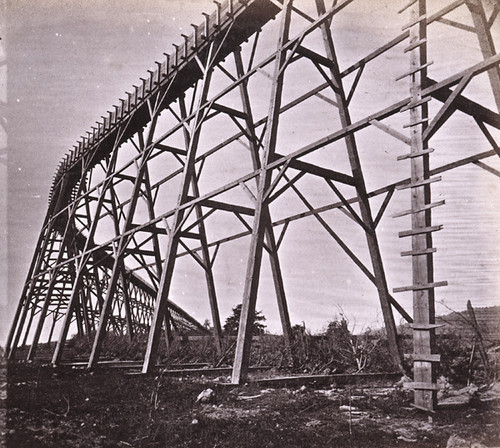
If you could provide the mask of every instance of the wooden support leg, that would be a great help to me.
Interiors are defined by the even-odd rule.
[[[356,181],[356,188],[359,199],[359,205],[362,220],[367,228],[366,237],[375,277],[377,289],[384,319],[392,360],[395,367],[402,371],[402,360],[393,313],[390,302],[390,295],[386,279],[374,223],[372,216],[362,170],[355,139],[353,134],[348,134],[345,139],[353,176]],[[348,105],[344,91],[340,74],[332,36],[328,21],[321,26],[327,57],[334,63],[330,70],[335,90],[335,94],[342,126],[345,128],[351,125],[351,120]],[[319,16],[327,11],[323,0],[315,0]]]
[[[203,119],[203,111],[198,108],[193,120],[192,129],[194,130],[191,137],[184,168],[179,197],[173,220],[170,234],[161,278],[156,299],[154,312],[147,345],[142,372],[147,373],[154,369],[156,361],[159,343],[162,324],[168,306],[167,302],[176,260],[182,225],[186,211],[181,207],[187,200],[192,178],[195,174],[195,165],[196,151],[200,136],[201,126]],[[212,73],[212,51],[214,47],[212,46],[208,54],[206,66],[205,67],[201,93],[199,99],[199,107],[205,102],[208,94]]]
[[[265,213],[264,217],[265,223],[265,236],[268,247],[271,267],[278,305],[286,349],[289,352],[292,342],[292,334],[287,302],[281,270],[276,242],[268,205],[264,204]],[[249,136],[249,142],[251,149],[251,156],[254,169],[260,169],[259,148],[258,140],[256,136],[254,121],[248,91],[247,82],[240,83],[240,93],[246,120],[247,132]],[[235,62],[238,78],[245,75],[241,54],[238,50],[235,54]]]
[[[429,355],[435,353],[435,297],[433,288],[413,290],[413,346],[415,358],[414,365],[414,383],[420,383],[421,387],[415,388],[414,397],[414,405],[418,408],[431,411],[435,409],[437,402],[437,391],[433,389],[437,379],[437,363],[417,360],[419,355]],[[412,223],[412,230],[431,227],[431,209],[425,209],[426,204],[431,204],[431,192],[430,183],[412,188],[411,195]],[[411,153],[416,154],[422,154],[427,149],[427,143],[423,138],[428,116],[427,103],[421,106],[410,109]],[[432,284],[434,280],[433,265],[433,253],[412,256],[413,285],[419,285]],[[410,9],[410,22],[416,23],[410,29],[410,41],[425,40],[427,36],[426,21],[417,21],[418,17],[426,14],[426,0],[418,0]],[[411,157],[411,181],[416,184],[430,177],[429,154]],[[425,81],[427,73],[425,68],[410,76],[410,89],[412,96],[412,102],[419,103],[422,86]],[[432,248],[432,232],[422,232],[412,235],[412,250],[417,253]],[[410,51],[410,68],[423,67],[427,64],[427,48],[424,44]]]
[[[202,210],[200,206],[195,206],[196,216],[199,221],[198,228],[203,262],[211,312],[214,337],[217,355],[221,357],[222,351],[222,330],[215,286],[215,282],[212,269],[205,226],[202,217]],[[192,175],[191,188],[195,197],[199,196],[198,180],[196,175]],[[186,119],[187,113],[183,96],[180,100],[181,119]],[[187,129],[184,127],[184,136],[186,147],[189,148],[191,137]]]
[[[241,384],[246,378],[248,371],[253,325],[261,265],[267,211],[265,204],[265,194],[271,184],[272,176],[272,170],[263,169],[258,180],[258,189],[252,236],[248,261],[246,278],[235,357],[231,381],[235,384]],[[263,157],[261,166],[267,166],[275,153],[285,67],[286,63],[286,50],[282,50],[277,53],[275,64],[275,73],[273,81],[270,106],[270,111],[268,116]],[[281,48],[288,41],[292,7],[292,0],[287,0],[284,4],[278,48]]]

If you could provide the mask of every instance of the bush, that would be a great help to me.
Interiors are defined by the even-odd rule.
[[[254,337],[251,349],[251,366],[270,366],[298,373],[327,374],[333,373],[384,372],[394,371],[388,346],[387,338],[384,330],[369,330],[357,335],[353,334],[346,319],[342,317],[330,322],[324,331],[314,335],[303,326],[296,325],[292,328],[293,340],[288,352],[283,336],[266,334]],[[226,336],[223,340],[222,354],[217,353],[213,337],[209,336],[189,337],[177,334],[167,351],[163,338],[160,353],[160,362],[168,364],[179,364],[204,363],[218,367],[223,365],[230,366],[234,358],[236,343],[236,336]],[[476,354],[474,364],[470,366],[470,359],[473,341],[454,334],[436,335],[436,352],[442,355],[438,375],[445,375],[452,383],[467,384],[469,379],[480,383],[488,380],[484,367]],[[148,336],[138,333],[130,343],[127,336],[109,333],[104,340],[100,359],[143,360]],[[94,334],[84,336],[76,336],[69,341],[65,353],[68,358],[88,357],[91,352]],[[411,331],[400,331],[400,341],[403,353],[413,353]],[[411,375],[412,364],[405,360],[405,370]]]

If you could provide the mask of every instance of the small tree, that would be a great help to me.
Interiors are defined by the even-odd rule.
[[[232,313],[226,320],[223,331],[227,335],[237,335],[239,326],[242,306],[242,304],[238,304],[237,306],[232,309]],[[266,319],[261,311],[256,311],[255,314],[253,323],[252,327],[253,327],[252,335],[262,335],[264,332],[266,327],[263,323]]]

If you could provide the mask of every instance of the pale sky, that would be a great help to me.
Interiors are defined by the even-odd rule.
[[[0,343],[5,336],[22,289],[46,209],[51,180],[60,159],[92,125],[162,57],[163,52],[172,52],[172,43],[182,42],[181,33],[191,32],[190,23],[202,23],[202,12],[213,12],[214,3],[203,0],[91,0],[84,2],[73,0],[8,1],[6,38],[8,77],[8,247],[2,241],[3,259],[8,265],[8,278],[1,268],[1,294]],[[436,281],[447,280],[451,286],[437,290],[437,300],[446,304],[437,311],[447,312],[446,306],[461,311],[469,298],[477,306],[489,306],[500,303],[498,199],[500,192],[498,178],[474,166],[443,175],[444,181],[435,187],[434,198],[446,198],[447,205],[435,212],[434,224],[445,224],[445,230],[436,235]],[[337,315],[339,305],[357,326],[376,326],[383,323],[375,289],[356,269],[312,217],[290,225],[281,254],[292,324],[303,322],[313,330],[319,330]],[[394,11],[404,2],[384,0],[368,15],[361,16],[374,2],[359,1],[348,7],[343,20],[334,25],[341,70],[397,35],[405,21],[386,21],[389,10]],[[368,114],[372,103],[387,101],[387,105],[408,94],[405,87],[394,83],[394,77],[407,70],[408,63],[401,51],[389,53],[378,68],[368,69],[359,87],[362,97],[353,103],[353,121]],[[408,197],[400,193],[391,204],[379,228],[382,251],[390,288],[411,284],[411,266],[398,253],[409,249],[408,242],[397,238],[397,232],[409,228],[409,222],[391,219],[390,215],[408,207]],[[395,146],[390,137],[361,133],[358,142],[369,189],[408,177],[409,168],[396,162]],[[430,73],[435,79],[478,62],[477,40],[461,32],[438,25],[431,36],[439,43],[429,49],[441,55]],[[222,249],[237,255],[223,257],[215,267],[222,320],[241,299],[249,238]],[[457,117],[435,139],[442,149],[433,166],[491,148],[469,122]],[[208,300],[200,304],[191,298],[203,292],[204,285],[192,285],[180,277],[174,282],[172,299],[202,322],[209,317]],[[270,330],[279,332],[279,321],[266,260],[257,308],[263,310]],[[340,234],[352,239],[353,247],[365,253],[363,237],[352,237],[348,219],[338,212],[330,217]],[[300,124],[306,137],[300,147],[322,134],[315,115]],[[490,93],[472,84],[470,93],[493,109]],[[411,294],[397,297],[411,314]],[[312,197],[321,205],[329,200],[311,190]],[[457,17],[467,21],[466,10],[460,10]],[[179,272],[187,274],[188,268],[179,263]],[[430,2],[434,11],[443,2]],[[290,82],[303,83],[303,78],[292,78]],[[489,164],[500,170],[498,159]],[[498,27],[493,30],[498,45]],[[385,77],[392,79],[389,83],[381,81]]]

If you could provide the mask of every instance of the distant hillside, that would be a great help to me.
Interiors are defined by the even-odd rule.
[[[496,343],[500,342],[500,306],[491,306],[493,307],[474,308],[474,311],[478,325],[483,338],[487,342]],[[460,312],[455,312],[442,316],[436,316],[436,323],[445,325],[437,330],[437,334],[455,333],[465,337],[475,338],[475,333],[467,310]]]
[[[488,344],[500,344],[500,306],[493,306],[491,307],[474,308],[477,323],[484,341]],[[473,327],[471,323],[468,311],[465,310],[460,312],[452,312],[443,316],[436,316],[436,324],[444,325],[436,330],[436,334],[448,334],[452,333],[472,340],[476,335]],[[403,324],[404,333],[411,331],[408,324]]]

